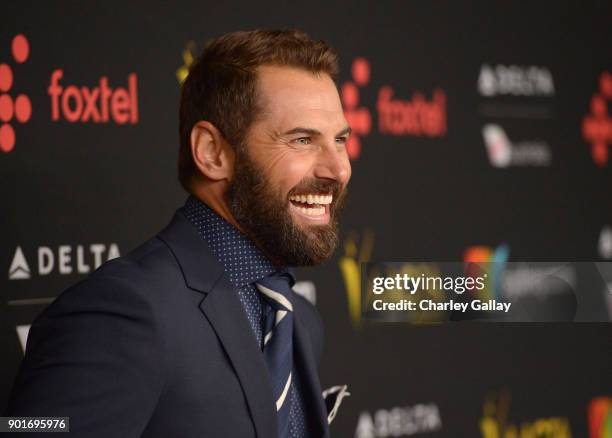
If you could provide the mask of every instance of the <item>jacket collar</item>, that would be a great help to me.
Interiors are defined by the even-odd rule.
[[[169,248],[175,257],[182,271],[186,283],[189,288],[202,292],[211,292],[214,288],[215,284],[220,280],[224,273],[224,268],[216,259],[211,251],[192,225],[191,225],[180,209],[175,214],[169,225],[157,235]]]

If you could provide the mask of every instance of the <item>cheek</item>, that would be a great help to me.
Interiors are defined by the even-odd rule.
[[[305,158],[293,158],[295,159],[285,161],[280,163],[275,170],[278,186],[281,190],[283,194],[287,193],[305,178],[312,176],[311,171],[312,167],[310,162]]]

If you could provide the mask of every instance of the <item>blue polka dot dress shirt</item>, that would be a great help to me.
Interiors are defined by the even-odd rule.
[[[228,275],[231,283],[237,290],[239,299],[243,307],[254,334],[254,340],[263,351],[263,324],[265,312],[269,310],[268,304],[263,300],[254,283],[278,270],[247,236],[226,221],[209,207],[191,195],[183,206],[183,212],[187,218],[194,226],[199,234],[205,241]],[[290,429],[290,438],[302,438],[307,436],[305,421],[305,407],[301,392],[299,379],[294,379],[291,384]]]

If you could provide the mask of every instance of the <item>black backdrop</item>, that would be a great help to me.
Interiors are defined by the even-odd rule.
[[[263,27],[300,28],[336,47],[341,56],[340,86],[348,116],[360,140],[351,146],[353,173],[350,202],[344,219],[341,246],[336,257],[321,267],[300,271],[300,279],[316,289],[316,301],[326,325],[326,348],[321,374],[324,387],[347,382],[351,393],[331,427],[334,437],[444,436],[448,437],[557,436],[588,437],[590,411],[611,412],[612,385],[612,331],[609,324],[457,324],[428,327],[363,322],[354,311],[359,291],[354,285],[357,262],[368,260],[461,260],[472,251],[491,261],[507,252],[510,260],[604,260],[612,257],[612,161],[604,156],[612,143],[612,130],[608,110],[612,97],[612,5],[608,2],[530,2],[519,5],[494,5],[489,2],[180,2],[99,2],[93,6],[75,2],[20,2],[3,3],[0,44],[0,191],[3,201],[0,262],[7,275],[2,278],[0,404],[3,409],[23,351],[19,335],[52,298],[96,265],[119,251],[122,255],[162,228],[185,197],[176,180],[177,116],[180,70],[208,39],[230,31]],[[108,121],[92,119],[103,110],[98,96],[95,109],[83,110],[104,76],[116,96],[110,99]],[[49,89],[54,71],[62,69],[62,95],[54,98]],[[487,126],[507,135],[486,145],[483,129]],[[378,94],[385,87],[392,87],[391,104]],[[592,438],[602,428],[591,418]],[[53,99],[61,111],[53,118]],[[130,89],[128,76],[137,76]]]

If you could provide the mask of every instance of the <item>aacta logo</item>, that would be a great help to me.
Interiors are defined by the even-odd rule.
[[[109,245],[96,243],[87,246],[83,245],[78,245],[74,247],[67,245],[61,245],[55,249],[46,246],[42,246],[37,249],[36,266],[38,276],[44,276],[55,272],[61,275],[68,275],[74,273],[85,274],[98,267],[105,261],[120,257],[118,246],[115,242]],[[9,268],[8,275],[9,280],[23,280],[30,279],[33,275],[31,268],[21,248],[18,245]]]
[[[349,315],[354,325],[358,326],[361,322],[361,286],[360,267],[362,263],[370,261],[375,239],[374,232],[367,230],[360,235],[356,232],[351,232],[344,242],[344,255],[340,257],[339,264],[339,268],[344,281],[346,290]]]
[[[447,120],[446,95],[442,89],[435,89],[430,100],[421,92],[415,91],[410,100],[405,100],[395,97],[395,90],[389,85],[383,85],[378,92],[376,106],[379,133],[384,135],[403,136],[436,137],[444,136],[447,131]],[[362,148],[361,139],[370,134],[372,127],[372,119],[371,112],[368,108],[358,106],[360,98],[359,87],[364,87],[370,82],[371,70],[369,61],[361,56],[353,61],[351,70],[352,80],[345,82],[341,88],[341,97],[344,107],[345,116],[353,131],[347,146],[349,157],[354,160],[358,158]]]
[[[183,63],[176,71],[176,75],[179,85],[182,85],[186,79],[189,73],[189,70],[195,59],[196,55],[196,47],[195,42],[190,40],[186,44],[182,52]]]
[[[582,133],[585,140],[591,144],[591,154],[594,161],[598,166],[605,166],[609,158],[609,148],[612,141],[612,119],[608,113],[606,100],[612,99],[612,74],[609,72],[603,72],[600,77],[599,86],[599,91],[592,96],[590,104],[590,113],[584,117],[582,125]]]
[[[14,77],[13,70],[8,63],[0,63],[0,150],[6,153],[11,152],[15,146],[16,136],[14,129],[11,123],[14,119],[20,123],[25,123],[31,118],[32,108],[29,97],[24,94],[20,94],[15,98],[8,94],[12,87],[14,82]],[[13,38],[11,45],[11,51],[13,59],[17,64],[21,64],[27,61],[29,54],[29,43],[27,39],[24,35],[19,34]]]
[[[108,78],[104,76],[100,78],[98,86],[90,88],[84,86],[78,87],[74,85],[61,86],[60,82],[64,75],[63,70],[57,69],[52,73],[48,89],[48,93],[51,98],[51,117],[54,122],[63,118],[70,123],[81,122],[107,123],[111,119],[118,124],[124,124],[129,123],[134,124],[138,122],[137,77],[135,73],[131,73],[128,77],[128,84],[127,88],[118,87],[113,90],[109,85]]]
[[[479,423],[482,438],[532,438],[536,437],[549,438],[571,438],[572,434],[569,419],[566,417],[542,417],[513,423],[508,420],[511,404],[511,394],[506,391],[502,391],[499,395],[493,394],[488,396],[483,408],[483,416]]]

